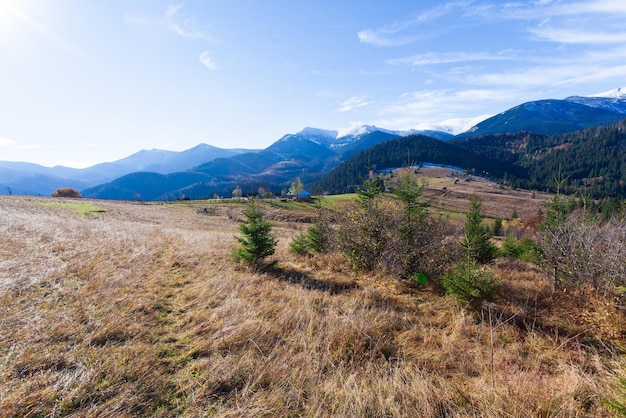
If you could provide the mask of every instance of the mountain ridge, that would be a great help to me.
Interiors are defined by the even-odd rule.
[[[413,135],[424,135],[443,141],[460,140],[488,135],[528,132],[544,135],[554,135],[577,131],[590,127],[611,124],[626,117],[626,89],[620,88],[602,94],[589,96],[571,96],[563,100],[549,99],[523,103],[481,122],[469,130],[456,136],[440,131],[408,130],[404,131],[390,130],[371,125],[360,125],[341,130],[306,127],[294,134],[286,134],[263,150],[232,149],[227,151],[204,143],[180,152],[155,149],[139,151],[117,161],[102,163],[82,169],[59,166],[49,168],[30,163],[0,161],[0,192],[48,195],[59,187],[73,187],[83,191],[87,197],[103,197],[98,190],[107,190],[114,186],[124,190],[120,183],[130,182],[129,187],[141,188],[140,178],[145,177],[147,184],[154,184],[154,178],[149,173],[162,175],[163,193],[134,191],[133,195],[167,197],[184,195],[183,190],[193,190],[193,198],[204,197],[214,190],[226,191],[235,184],[247,184],[252,191],[257,183],[272,188],[284,188],[294,177],[301,177],[304,182],[315,182],[346,160],[364,150],[395,138]],[[198,184],[186,184],[176,189],[179,178],[194,180]],[[114,198],[114,193],[106,192],[107,198]],[[179,176],[180,173],[195,174],[190,176]],[[125,190],[124,199],[130,195]]]

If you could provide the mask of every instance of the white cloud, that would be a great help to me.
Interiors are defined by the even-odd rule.
[[[405,36],[393,37],[397,32],[385,28],[377,30],[372,30],[368,29],[360,31],[357,34],[360,42],[371,44],[375,46],[397,46],[410,44],[415,41],[415,37]]]
[[[43,145],[33,144],[26,144],[24,145],[17,146],[13,146],[9,149],[14,150],[29,150],[34,149],[49,148],[49,146],[47,147],[41,146]]]
[[[7,138],[0,138],[0,146],[8,146],[14,143],[15,142]]]
[[[532,29],[531,33],[535,35],[538,39],[567,44],[600,44],[621,43],[626,42],[626,32],[622,31],[618,32],[586,31],[579,28],[573,29],[568,28],[564,29],[560,29],[551,27],[541,27],[536,29]]]
[[[491,73],[467,76],[463,81],[472,84],[480,85],[499,86],[509,86],[513,85],[519,88],[543,88],[552,86],[575,85],[585,82],[596,81],[611,81],[611,79],[623,78],[626,73],[626,65],[602,65],[586,64],[582,62],[568,64],[539,66],[495,73]]]
[[[401,64],[406,64],[415,66],[441,64],[454,63],[470,61],[499,60],[505,60],[513,58],[509,53],[496,54],[492,54],[485,52],[446,52],[444,53],[431,53],[419,54],[408,57],[402,58],[391,59],[387,61],[390,64],[396,65]]]
[[[494,113],[493,108],[503,111],[517,103],[515,98],[521,96],[522,92],[507,88],[496,88],[492,89],[465,89],[455,90],[451,89],[429,90],[423,90],[403,94],[394,101],[381,108],[379,113],[381,117],[370,123],[390,129],[406,130],[411,129],[425,130],[429,129],[445,131],[455,134],[465,131]]]
[[[446,3],[437,7],[421,11],[411,18],[406,20],[394,22],[390,24],[384,25],[377,29],[366,29],[362,30],[357,33],[360,42],[371,44],[375,46],[398,46],[410,44],[419,39],[430,37],[433,33],[429,33],[422,32],[418,34],[415,29],[421,25],[441,18],[456,11],[462,11],[467,15],[471,15],[484,8],[492,8],[488,5],[472,6],[472,1],[458,1]]]
[[[357,108],[360,108],[371,104],[371,102],[366,101],[365,96],[353,96],[340,104],[340,107],[336,110],[339,112],[347,112]]]
[[[185,38],[197,39],[201,39],[212,42],[216,42],[215,38],[209,34],[209,33],[206,29],[197,23],[194,17],[182,17],[179,12],[183,8],[182,4],[178,4],[169,7],[165,13],[166,23],[169,30]]]
[[[200,54],[199,58],[202,64],[206,67],[211,70],[216,70],[217,66],[211,55],[209,51],[205,51]]]

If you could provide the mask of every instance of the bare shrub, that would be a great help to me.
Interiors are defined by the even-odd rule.
[[[626,284],[626,219],[614,217],[610,221],[605,222],[584,212],[575,212],[552,224],[544,230],[541,242],[541,248],[546,260],[555,270],[555,284],[571,288],[582,288],[590,286],[599,294],[613,294],[617,286],[622,286]]]

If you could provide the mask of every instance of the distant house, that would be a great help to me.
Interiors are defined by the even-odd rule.
[[[290,192],[287,193],[287,198],[288,198],[302,202],[310,202],[311,200],[311,193],[304,189],[296,196],[295,194],[294,194]]]

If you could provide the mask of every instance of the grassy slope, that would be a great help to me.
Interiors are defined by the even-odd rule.
[[[455,302],[431,289],[416,291],[386,277],[354,277],[338,260],[327,257],[300,262],[286,252],[289,240],[302,226],[276,208],[267,209],[279,238],[278,269],[263,274],[237,270],[227,258],[243,205],[218,206],[218,216],[197,215],[192,204],[146,205],[101,201],[96,204],[105,211],[81,216],[62,207],[40,205],[42,198],[0,197],[0,358],[0,415],[7,416],[299,416],[600,416],[606,414],[602,400],[614,395],[614,371],[625,362],[615,355],[614,345],[623,335],[623,315],[600,303],[576,300],[574,295],[550,295],[548,280],[540,270],[514,263],[500,263],[495,270],[505,287],[502,298],[492,308],[491,328],[487,311],[481,321],[465,313]]]

